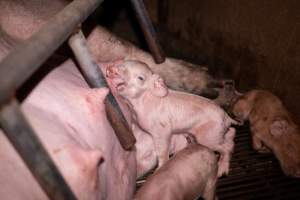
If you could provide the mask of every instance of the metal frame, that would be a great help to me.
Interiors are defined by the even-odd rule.
[[[17,101],[14,98],[9,104],[5,105],[1,108],[0,117],[0,122],[4,132],[9,140],[17,151],[28,167],[35,178],[41,186],[50,199],[60,200],[67,199],[71,200],[76,199],[72,192],[63,178],[49,155],[38,138],[23,114]]]
[[[136,16],[143,31],[144,35],[154,59],[157,64],[163,63],[165,61],[165,57],[161,47],[160,47],[157,35],[156,34],[155,30],[151,22],[150,18],[143,2],[143,0],[131,0],[131,3],[135,11],[136,15]]]
[[[83,76],[91,88],[109,87],[99,67],[93,59],[87,44],[87,42],[81,30],[73,34],[70,38],[68,42],[76,58],[80,68]],[[108,119],[112,125],[113,128],[117,136],[122,147],[127,150],[131,149],[134,145],[136,140],[131,131],[115,99],[110,92],[105,100],[105,106]]]
[[[70,199],[77,199],[74,195],[40,141],[27,121],[20,108],[19,102],[14,98],[16,91],[46,60],[59,47],[98,6],[104,1],[102,0],[75,0],[51,19],[36,33],[30,38],[21,44],[5,58],[0,64],[0,122],[5,134],[20,155],[31,172],[49,198],[55,200]],[[69,43],[81,67],[84,76],[90,87],[102,87],[107,85],[103,76],[99,68],[92,59],[88,51],[85,40],[81,32],[75,34],[70,38]],[[123,148],[128,150],[134,145],[135,139],[128,126],[113,96],[109,94],[105,102],[108,117]],[[145,20],[141,20],[141,25],[145,32],[150,32],[153,34],[145,37],[149,38],[153,37],[154,30],[150,22],[142,1],[138,1],[140,7],[134,6],[140,19],[148,18]],[[154,50],[154,54],[157,62],[161,62],[165,59],[161,51]],[[151,49],[159,47],[157,40],[147,40]],[[76,41],[83,44],[76,47]],[[81,52],[86,56],[80,56]]]

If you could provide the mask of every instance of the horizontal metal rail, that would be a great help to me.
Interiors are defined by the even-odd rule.
[[[159,64],[164,62],[165,61],[165,57],[161,47],[159,43],[159,41],[154,28],[151,22],[150,18],[143,2],[143,0],[131,0],[131,2],[135,11],[138,20],[143,32],[147,42],[150,50],[153,56],[156,63]]]
[[[76,58],[84,78],[87,82],[91,88],[109,87],[99,67],[94,60],[90,52],[85,38],[82,32],[78,31],[78,32],[73,34],[70,38],[68,42]],[[124,149],[129,150],[134,146],[135,142],[135,138],[130,129],[114,97],[110,92],[105,100],[105,104],[107,116],[118,138],[120,143]]]
[[[14,95],[15,91],[22,85],[59,46],[66,40],[79,24],[81,24],[97,7],[103,0],[75,0],[67,6],[60,12],[51,19],[35,34],[30,38],[21,44],[5,58],[3,60],[0,64],[0,106],[11,99]]]
[[[51,200],[62,200],[66,199],[71,200],[76,199],[72,192],[63,178],[55,165],[41,143],[23,114],[17,101],[14,98],[10,103],[3,106],[0,113],[0,122],[6,136],[20,155],[37,181]]]

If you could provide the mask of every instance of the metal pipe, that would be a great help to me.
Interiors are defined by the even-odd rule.
[[[147,42],[154,59],[157,64],[163,63],[165,61],[165,57],[161,47],[158,40],[155,30],[151,22],[150,18],[143,2],[143,0],[131,0],[131,2],[134,8],[137,18],[142,29]]]
[[[84,78],[87,82],[91,88],[109,87],[99,67],[96,63],[92,57],[90,52],[85,38],[82,32],[78,31],[71,36],[68,42],[76,58]],[[105,100],[106,111],[108,119],[112,125],[112,127],[120,143],[125,150],[130,150],[134,145],[136,140],[129,127],[127,122],[124,117],[115,99],[110,92]]]
[[[72,192],[65,181],[48,154],[42,145],[39,139],[34,132],[30,125],[26,120],[21,110],[17,101],[14,99],[8,104],[4,104],[0,112],[0,123],[3,129],[6,136],[17,151],[21,156],[21,157],[27,165],[29,169],[36,179],[49,198],[53,200],[76,199]]]
[[[64,8],[64,9],[52,18],[34,35],[23,43],[16,47],[16,49],[9,54],[0,64],[0,105],[1,105],[9,101],[14,94],[16,89],[18,89],[39,67],[69,36],[79,24],[81,24],[97,7],[103,0],[75,0]]]

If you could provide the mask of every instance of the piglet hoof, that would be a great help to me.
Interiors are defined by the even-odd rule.
[[[228,90],[229,88],[234,90],[235,84],[234,80],[230,79],[224,79],[226,80],[222,80],[223,87],[226,87]]]
[[[272,151],[268,148],[264,146],[258,146],[260,147],[254,146],[253,147],[253,148],[257,153],[266,154],[272,153]]]
[[[168,157],[166,160],[165,158],[163,162],[160,162],[160,160],[156,169],[157,170],[163,166],[168,160]]]
[[[262,146],[261,148],[257,150],[259,153],[265,154],[272,153],[270,149],[265,146]]]
[[[217,173],[218,178],[222,177],[224,175],[226,175],[226,177],[229,173],[229,162],[224,162],[220,163],[219,161],[218,174]]]
[[[157,170],[163,166],[163,164],[159,164],[156,169]]]
[[[267,148],[259,138],[255,135],[253,135],[252,138],[252,148],[258,152],[261,153],[265,152]]]

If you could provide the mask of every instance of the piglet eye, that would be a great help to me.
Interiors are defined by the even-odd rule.
[[[142,81],[144,81],[144,77],[140,76],[137,77],[137,78]]]

